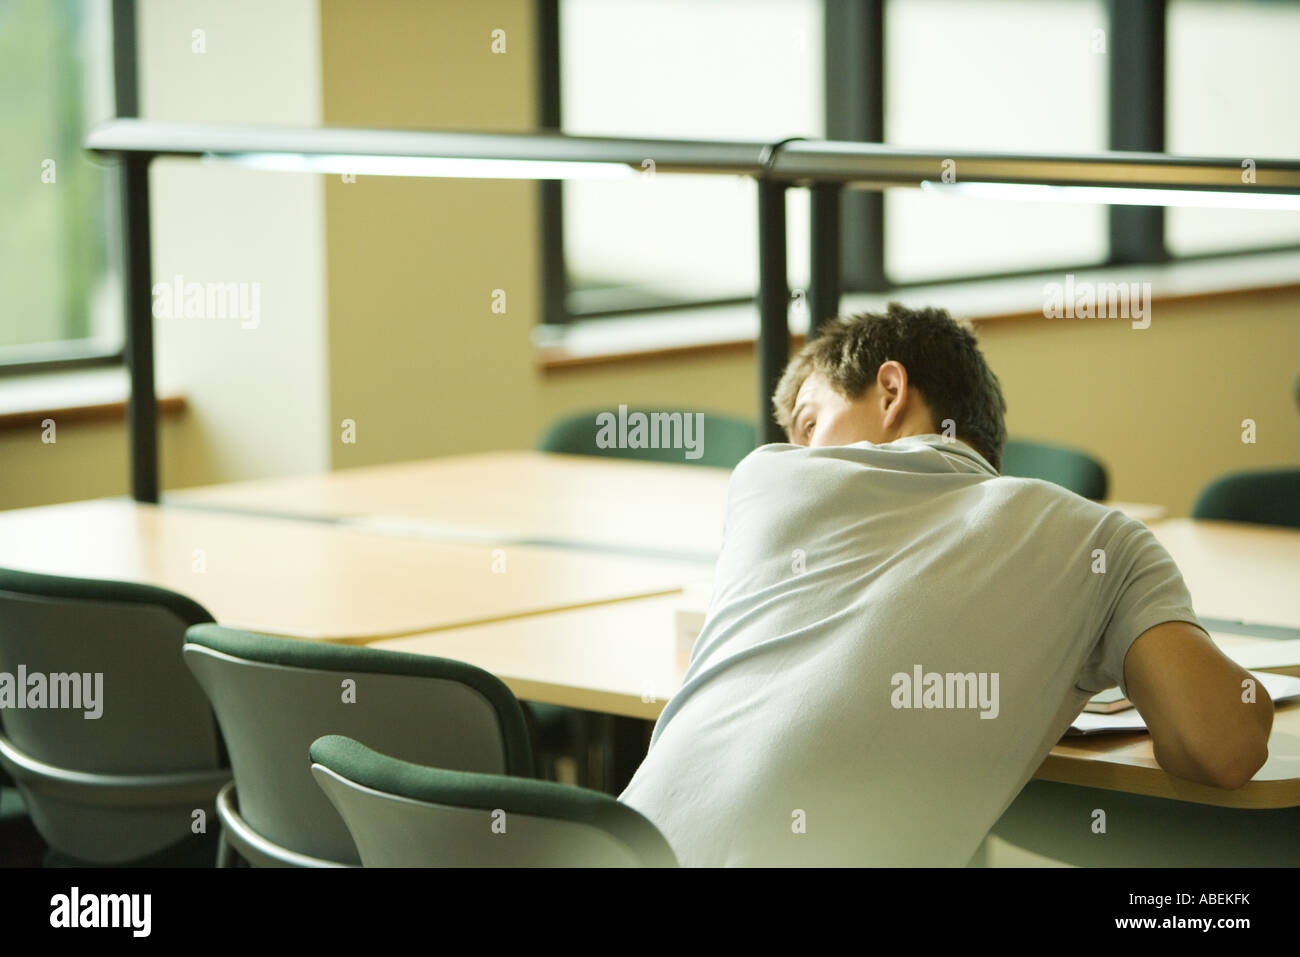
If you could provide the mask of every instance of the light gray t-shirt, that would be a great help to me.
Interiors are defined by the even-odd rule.
[[[1143,524],[1044,481],[1000,476],[966,444],[927,434],[891,442],[810,449],[786,444],[764,445],[738,464],[730,481],[721,549],[710,607],[683,685],[659,717],[648,754],[621,799],[657,824],[684,865],[964,865],[1093,692],[1123,683],[1124,655],[1142,632],[1165,621],[1197,622],[1181,576],[1169,555]]]

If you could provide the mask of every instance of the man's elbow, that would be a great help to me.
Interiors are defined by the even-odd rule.
[[[1267,735],[1257,740],[1234,750],[1233,752],[1202,763],[1207,783],[1215,787],[1228,790],[1235,790],[1247,784],[1268,760],[1268,746]]]
[[[1271,700],[1266,699],[1259,703],[1258,710],[1249,726],[1237,728],[1235,734],[1226,733],[1212,750],[1202,754],[1198,762],[1203,772],[1205,780],[1213,786],[1230,790],[1238,789],[1251,780],[1267,761],[1273,709]]]
[[[1170,774],[1201,784],[1227,790],[1239,789],[1252,779],[1268,760],[1269,727],[1252,726],[1234,729],[1230,732],[1223,730],[1211,740],[1204,738],[1194,744],[1183,743],[1179,746],[1170,746],[1168,742],[1155,742],[1155,756],[1158,764]]]
[[[1215,786],[1225,789],[1234,790],[1243,786],[1252,779],[1268,760],[1268,748],[1274,716],[1274,706],[1270,697],[1266,693],[1251,708],[1251,723],[1242,729],[1232,747],[1220,751],[1217,757],[1206,767]]]

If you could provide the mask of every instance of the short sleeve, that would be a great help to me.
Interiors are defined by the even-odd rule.
[[[1201,627],[1192,609],[1192,602],[1181,574],[1171,556],[1146,525],[1126,517],[1105,548],[1107,566],[1103,602],[1110,612],[1105,620],[1100,640],[1082,669],[1075,687],[1090,694],[1117,685],[1127,695],[1124,679],[1124,661],[1131,646],[1146,630],[1166,622],[1181,621]]]

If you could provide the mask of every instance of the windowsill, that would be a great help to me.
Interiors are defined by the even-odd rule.
[[[753,303],[578,321],[566,326],[538,326],[534,332],[537,362],[544,371],[647,358],[672,358],[753,349],[758,329],[758,311]],[[1151,303],[1162,304],[1232,295],[1300,291],[1300,252],[1289,251],[1125,267],[1072,270],[1075,283],[1128,282],[1151,283]],[[1065,282],[1065,272],[1053,271],[1012,278],[910,287],[883,294],[845,294],[840,305],[843,313],[882,310],[889,301],[940,307],[976,322],[1035,319],[1051,321],[1044,316],[1045,285]],[[807,314],[792,308],[788,320],[792,337],[799,341],[807,331]]]
[[[130,377],[124,368],[108,368],[44,373],[0,378],[0,432],[40,426],[45,419],[53,419],[59,425],[71,422],[125,422]],[[158,413],[160,418],[179,415],[185,410],[185,399],[178,395],[158,397]]]

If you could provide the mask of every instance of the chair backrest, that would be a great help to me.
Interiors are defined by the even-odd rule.
[[[624,417],[620,410],[604,409],[576,414],[553,423],[538,441],[537,449],[547,452],[732,468],[759,445],[758,433],[752,422],[720,413],[700,412],[703,417],[702,441],[692,432],[692,440],[699,443],[700,458],[686,458],[681,442],[685,439],[685,416],[698,414],[680,410],[648,409],[627,409],[626,441],[607,442],[602,437],[602,429],[606,429],[605,438],[610,438],[609,419],[598,420],[598,416],[610,415],[616,424],[611,434],[617,436]],[[633,415],[645,415],[644,438],[634,432],[637,422]],[[662,448],[638,447],[652,442]]]
[[[311,742],[323,734],[340,733],[361,738],[411,760],[453,769],[532,776],[532,754],[521,706],[506,686],[489,673],[464,663],[430,656],[259,635],[214,625],[201,625],[188,631],[183,656],[211,701],[229,748],[240,817],[261,837],[296,854],[349,865],[360,861],[345,825],[314,783],[306,756]]]
[[[1106,498],[1108,491],[1108,478],[1104,465],[1085,452],[1066,446],[1020,439],[1008,439],[1003,450],[1001,474],[1011,476],[1042,479],[1062,486],[1085,498],[1100,501]]]
[[[422,766],[381,754],[354,739],[328,735],[311,744],[312,774],[349,826],[365,866],[411,867],[416,866],[676,866],[675,856],[658,829],[636,811],[604,793],[540,780],[458,772]]]
[[[1300,527],[1300,470],[1272,470],[1229,474],[1216,479],[1203,489],[1193,505],[1193,518],[1210,519]]]
[[[193,810],[211,807],[216,792],[229,778],[219,731],[206,697],[183,664],[180,651],[186,627],[212,618],[200,605],[181,595],[143,584],[66,578],[0,568],[0,761],[20,788],[34,824],[51,848],[78,859],[108,863],[143,857],[192,836]]]

